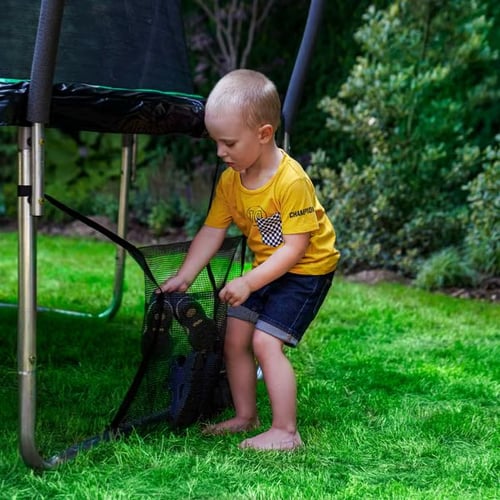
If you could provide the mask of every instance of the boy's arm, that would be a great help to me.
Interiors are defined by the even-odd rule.
[[[266,261],[250,271],[242,277],[234,279],[223,288],[219,295],[221,300],[228,303],[232,306],[237,306],[244,302],[252,292],[261,288],[284,274],[302,259],[307,249],[310,239],[310,233],[303,233],[299,234],[284,235],[284,245],[275,252]]]
[[[197,234],[193,240],[183,263],[176,275],[166,280],[159,288],[164,292],[186,291],[201,271],[215,254],[222,244],[226,233],[226,229],[216,228],[204,225]]]

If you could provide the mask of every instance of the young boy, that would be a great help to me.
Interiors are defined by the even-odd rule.
[[[230,72],[215,85],[206,102],[205,125],[217,148],[217,154],[228,167],[221,176],[211,208],[203,226],[194,239],[183,264],[176,275],[162,284],[161,289],[167,293],[186,290],[222,244],[229,224],[233,221],[247,238],[247,243],[254,256],[253,269],[228,283],[220,292],[220,299],[229,305],[224,350],[225,362],[236,414],[229,420],[207,426],[203,432],[209,434],[233,433],[254,430],[260,425],[256,405],[256,360],[261,367],[272,408],[272,425],[268,430],[242,442],[240,448],[291,450],[303,445],[296,425],[296,383],[293,369],[282,349],[284,345],[295,347],[319,309],[331,285],[339,254],[335,247],[335,232],[316,196],[313,185],[301,166],[276,145],[275,134],[280,122],[281,108],[279,96],[273,83],[261,73],[243,69]]]

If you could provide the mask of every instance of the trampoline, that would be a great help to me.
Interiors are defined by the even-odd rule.
[[[96,443],[93,438],[49,460],[41,456],[35,443],[36,387],[36,329],[37,307],[36,272],[36,220],[44,213],[44,168],[46,127],[122,134],[122,159],[117,236],[125,239],[127,231],[127,207],[130,174],[135,162],[135,142],[138,134],[179,134],[202,138],[205,134],[203,121],[204,101],[201,96],[194,96],[183,29],[180,0],[121,0],[74,2],[59,0],[43,0],[39,3],[15,0],[4,0],[2,7],[0,46],[0,126],[18,127],[18,229],[19,235],[18,272],[18,368],[19,390],[19,439],[21,456],[27,466],[39,470],[51,468]],[[302,40],[283,106],[283,146],[288,150],[290,134],[324,4],[324,0],[312,0]],[[114,291],[109,308],[98,316],[111,319],[120,306],[126,250],[118,245]],[[236,245],[230,245],[229,267],[234,256]],[[156,252],[148,249],[148,259],[154,261]],[[146,285],[146,301],[151,291],[151,283]]]

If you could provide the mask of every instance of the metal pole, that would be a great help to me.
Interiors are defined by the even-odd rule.
[[[19,169],[18,204],[18,230],[19,234],[18,251],[18,301],[19,305],[18,316],[18,356],[20,449],[21,455],[26,464],[35,469],[43,469],[47,466],[36,449],[35,440],[36,398],[36,364],[37,360],[36,347],[36,312],[37,308],[36,299],[36,235],[35,220],[31,214],[30,202],[32,186],[31,181],[31,131],[29,127],[19,128],[18,139],[18,165]]]
[[[130,181],[131,177],[136,165],[136,149],[137,139],[136,135],[130,134],[123,134],[122,139],[121,181],[120,182],[119,207],[117,226],[117,234],[121,237],[125,239],[127,234],[128,226],[128,208]],[[115,276],[113,296],[112,302],[109,308],[98,315],[101,319],[102,317],[112,319],[118,311],[123,297],[123,285],[124,281],[126,252],[121,246],[117,245],[116,249]]]
[[[44,127],[49,120],[54,70],[64,5],[64,0],[42,0],[31,71],[30,88],[27,105],[27,120],[32,123],[32,139],[25,128],[20,132],[19,147],[19,225],[19,284],[18,335],[18,367],[19,381],[20,447],[22,458],[28,466],[37,469],[44,469],[51,466],[40,457],[35,444],[36,396],[36,298],[37,294],[36,279],[36,224],[33,217],[41,216],[43,212],[44,189],[43,185],[45,144]]]
[[[305,27],[290,81],[284,101],[283,108],[283,127],[284,131],[283,146],[287,152],[290,148],[290,136],[291,132],[302,93],[314,46],[326,3],[326,0],[311,0]]]

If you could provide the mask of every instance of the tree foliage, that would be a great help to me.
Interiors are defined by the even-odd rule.
[[[202,9],[200,13],[192,18],[191,39],[191,47],[198,57],[196,71],[198,75],[208,68],[213,68],[219,77],[232,70],[246,67],[260,27],[267,18],[276,0],[194,0],[195,5]]]
[[[349,156],[337,165],[329,165],[326,156],[318,152],[314,157],[311,172],[320,184],[321,193],[337,225],[341,247],[344,251],[344,267],[350,269],[383,265],[414,274],[423,259],[446,247],[460,246],[465,239],[469,213],[466,186],[482,172],[482,159],[494,141],[492,131],[499,121],[491,109],[498,109],[498,75],[494,68],[498,62],[498,54],[489,44],[493,22],[486,14],[486,4],[475,0],[427,0],[420,2],[394,1],[385,11],[369,8],[364,17],[364,24],[354,35],[362,51],[336,96],[323,98],[319,106],[326,114],[327,129],[347,142]]]

